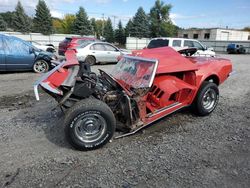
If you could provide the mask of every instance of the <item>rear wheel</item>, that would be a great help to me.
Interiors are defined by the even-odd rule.
[[[86,63],[90,65],[94,65],[96,63],[96,59],[92,56],[88,56],[85,60],[85,64]]]
[[[49,70],[49,66],[48,62],[45,62],[47,61],[40,59],[42,60],[38,60],[34,63],[33,67],[33,71],[37,73],[44,73],[48,71]]]
[[[106,104],[101,101],[94,99],[85,99],[78,102],[71,108],[68,111],[65,118],[65,133],[68,140],[73,147],[79,150],[90,150],[99,148],[106,144],[112,137],[114,133],[115,129],[115,118],[111,110]]]
[[[196,114],[202,116],[204,116],[210,114],[215,108],[218,103],[219,97],[219,91],[217,85],[214,83],[205,81],[201,86],[194,101],[193,106],[194,109]]]

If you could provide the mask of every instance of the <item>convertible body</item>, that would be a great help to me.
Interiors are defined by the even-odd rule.
[[[37,99],[39,100],[38,88],[40,85],[42,89],[56,99],[60,106],[68,109],[65,118],[65,125],[66,135],[70,143],[76,148],[82,150],[95,149],[104,145],[112,138],[115,128],[125,132],[120,137],[133,134],[141,129],[157,120],[185,107],[192,106],[196,114],[203,116],[211,113],[215,108],[218,102],[219,96],[218,86],[226,80],[232,71],[232,65],[230,61],[222,58],[206,57],[185,57],[168,46],[163,48],[147,49],[135,51],[130,55],[122,57],[111,73],[109,74],[101,70],[99,76],[92,72],[87,64],[79,64],[73,51],[67,51],[65,55],[67,60],[56,67],[45,75],[35,83],[34,89]]]

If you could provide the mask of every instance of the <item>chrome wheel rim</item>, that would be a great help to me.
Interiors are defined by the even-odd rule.
[[[107,124],[105,119],[99,114],[95,113],[87,113],[89,114],[84,114],[79,116],[75,123],[74,129],[76,137],[80,140],[84,142],[89,143],[97,141],[103,136],[107,128]]]
[[[207,90],[203,96],[202,101],[203,108],[207,110],[207,111],[211,111],[214,107],[216,103],[217,98],[217,94],[216,91],[210,88],[210,89]]]
[[[42,73],[47,71],[48,70],[48,66],[47,62],[46,62],[42,60],[38,61],[37,61],[34,66],[34,70],[37,72]]]

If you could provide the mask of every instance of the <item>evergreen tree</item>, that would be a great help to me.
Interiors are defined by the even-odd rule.
[[[7,25],[2,16],[0,14],[0,31],[5,31],[7,29]]]
[[[84,8],[82,7],[80,7],[78,13],[76,15],[76,19],[74,23],[73,29],[75,34],[84,35],[90,35],[92,32],[90,21],[88,19],[87,13],[86,13]]]
[[[6,11],[8,12],[0,13],[0,14],[7,25],[7,28],[13,28],[13,24],[12,26],[13,21],[12,20],[14,16],[13,17],[14,14],[14,10],[13,12],[9,11]]]
[[[30,32],[31,28],[31,20],[25,13],[23,6],[22,6],[20,1],[19,0],[15,9],[15,12],[14,12],[12,21],[13,27],[14,30],[17,31],[24,33]]]
[[[165,4],[160,0],[156,0],[155,5],[151,8],[150,13],[150,19],[151,33],[151,37],[165,36],[164,25],[167,23],[171,23],[171,21],[169,17],[169,13],[172,7],[170,4]]]
[[[91,18],[90,21],[92,32],[92,34],[96,36],[97,38],[97,27],[95,18]]]
[[[134,25],[131,19],[130,18],[125,28],[125,35],[126,37],[130,37],[133,35],[131,35],[134,31],[133,27],[134,29]]]
[[[104,30],[104,38],[105,38],[107,42],[112,42],[110,43],[114,42],[114,33],[111,20],[109,17],[105,25]]]
[[[115,31],[115,41],[119,43],[120,44],[125,44],[126,42],[125,31],[122,25],[121,19],[118,24],[118,27]]]
[[[136,13],[133,19],[133,27],[132,31],[131,36],[142,38],[143,37],[149,37],[150,33],[149,26],[149,21],[148,17],[142,7],[139,7],[139,8]]]
[[[36,11],[34,21],[34,30],[35,32],[39,32],[46,35],[51,34],[53,30],[52,23],[52,19],[49,8],[47,6],[44,0],[39,0],[37,5],[36,7]]]

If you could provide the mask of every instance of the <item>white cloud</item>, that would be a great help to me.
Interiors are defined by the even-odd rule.
[[[205,14],[195,15],[183,15],[176,13],[170,13],[170,18],[176,20],[180,19],[178,20],[188,19],[193,19],[205,17],[207,16]]]
[[[52,17],[61,18],[65,17],[64,16],[64,13],[61,12],[56,10],[52,10],[50,11],[52,16]]]

